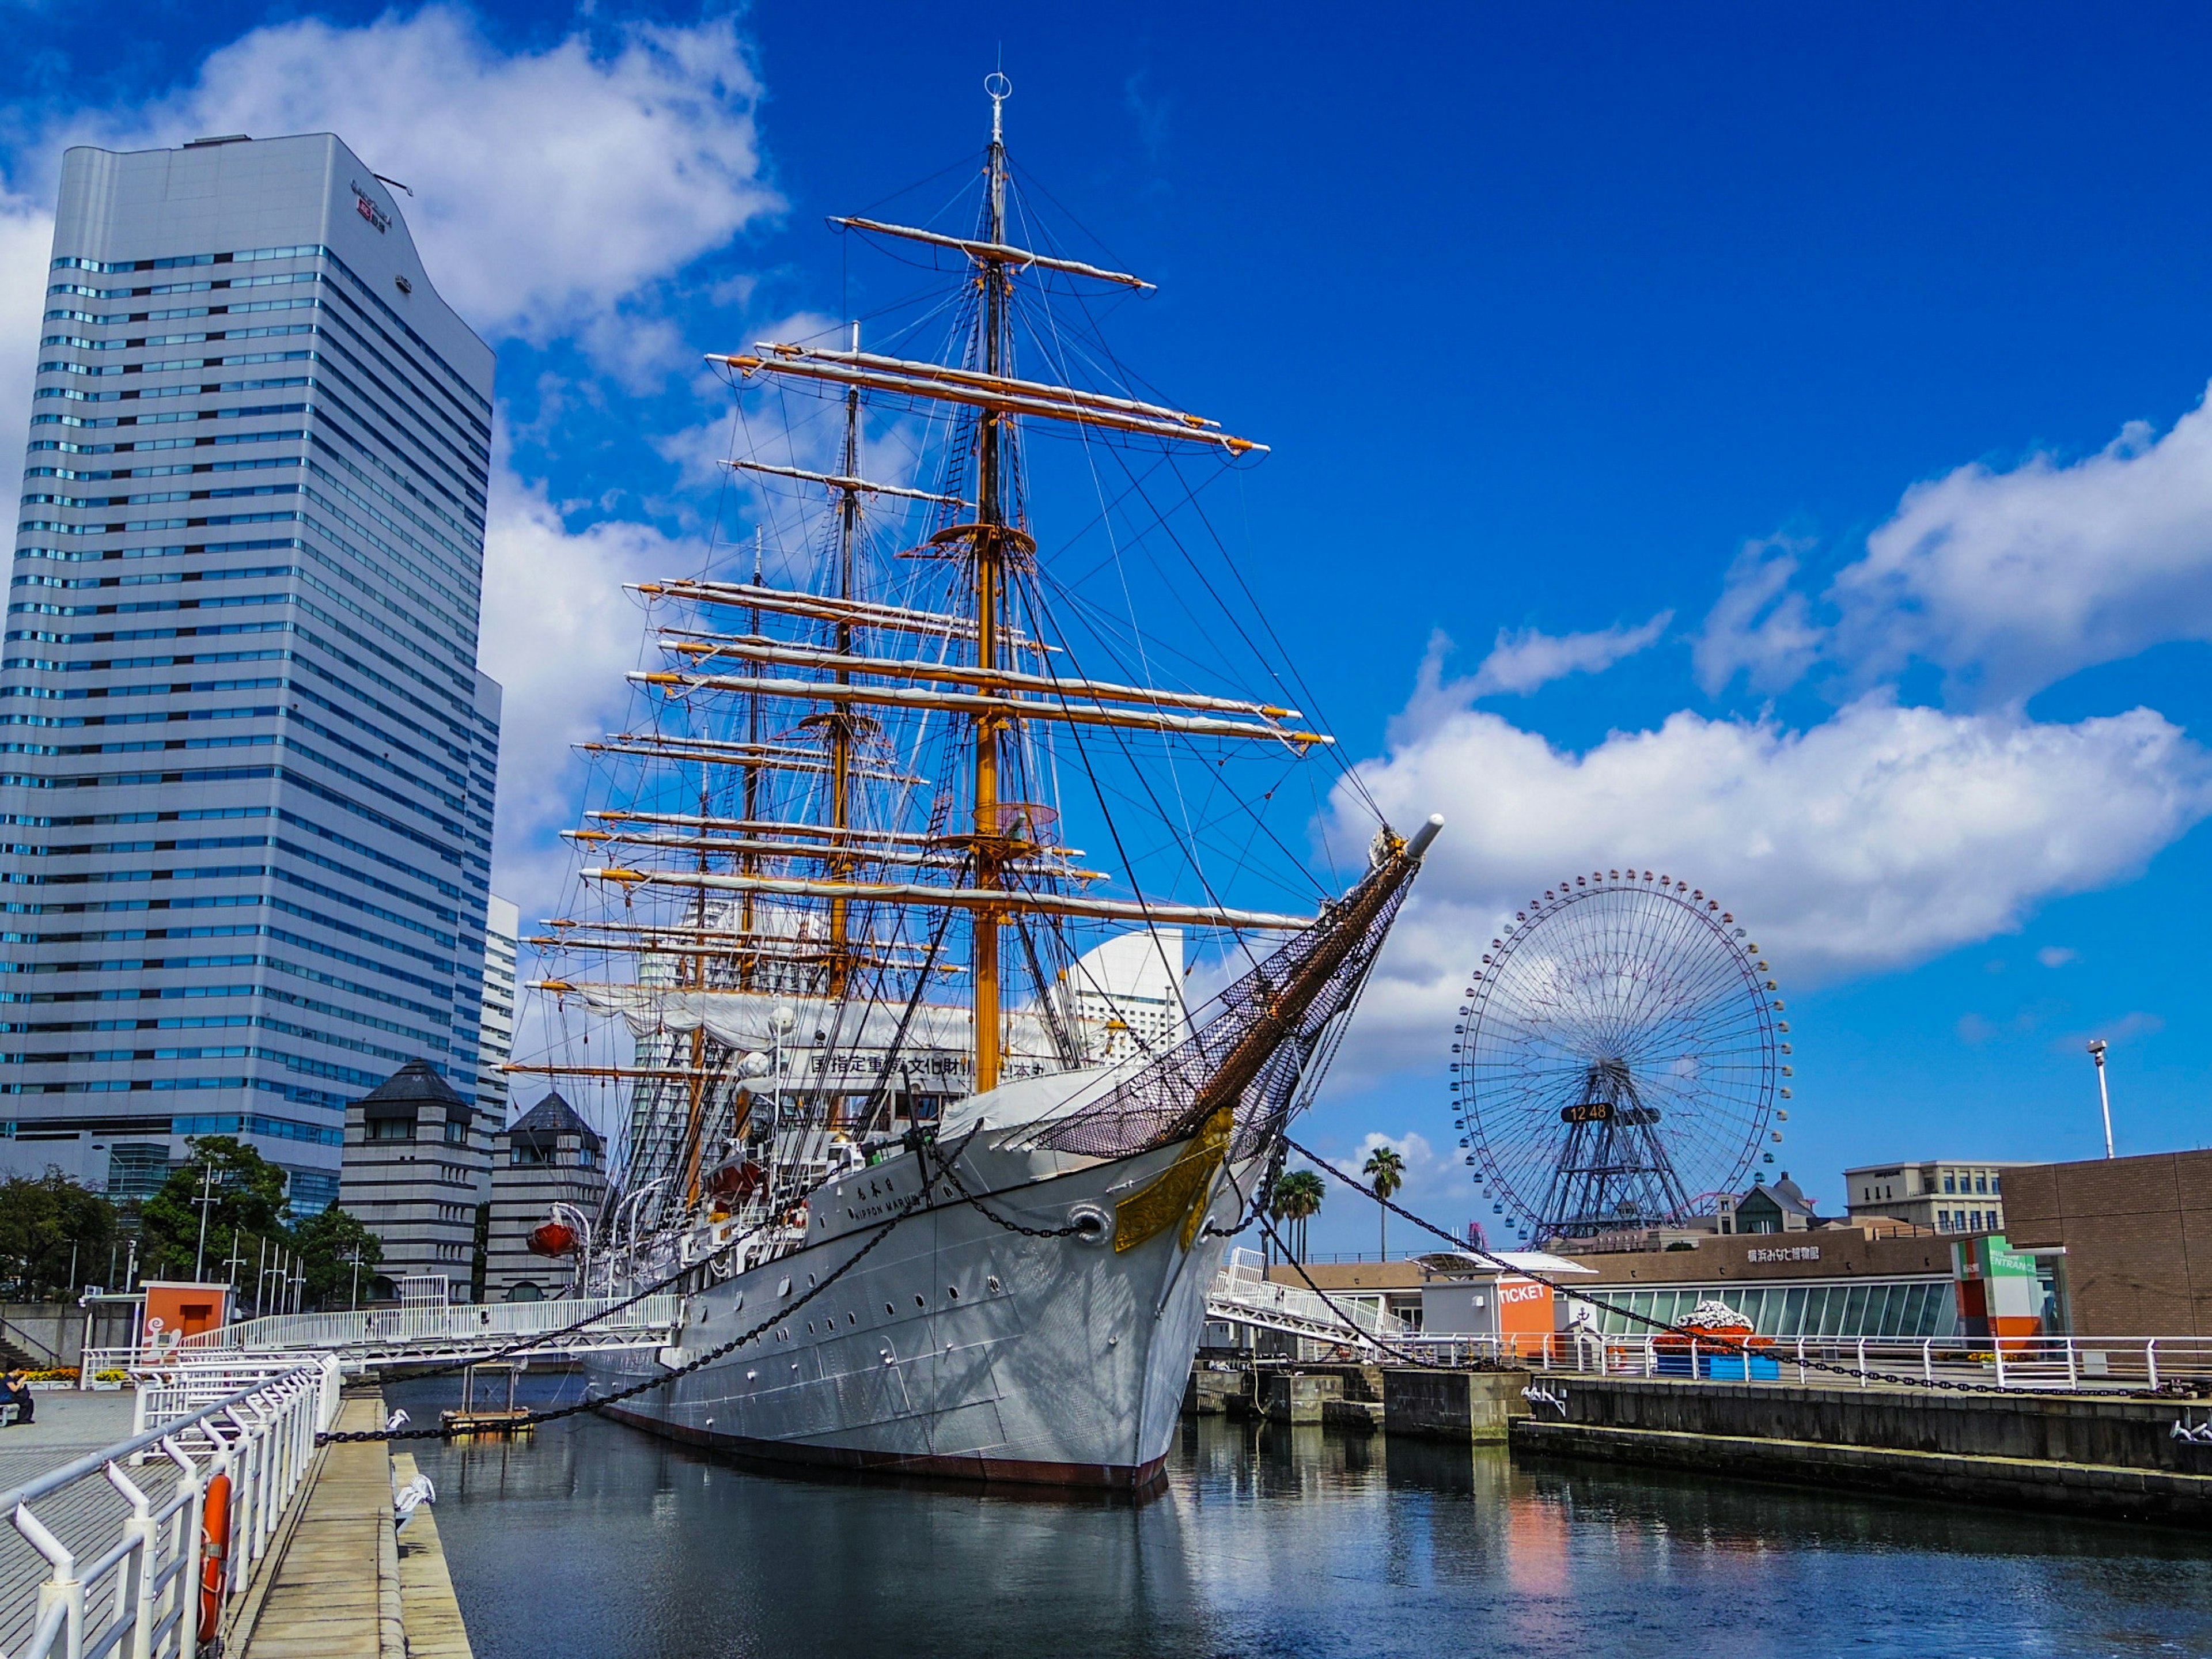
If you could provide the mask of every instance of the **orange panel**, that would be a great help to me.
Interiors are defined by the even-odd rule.
[[[1500,1335],[1539,1335],[1547,1338],[1556,1330],[1553,1293],[1550,1285],[1524,1279],[1508,1277],[1499,1279],[1496,1286]]]
[[[163,1281],[149,1281],[145,1284],[146,1302],[143,1340],[147,1347],[167,1347],[185,1337],[217,1328],[228,1322],[230,1285]]]

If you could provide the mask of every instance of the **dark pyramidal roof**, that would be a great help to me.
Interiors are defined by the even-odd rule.
[[[507,1133],[535,1136],[577,1135],[595,1150],[604,1148],[605,1141],[570,1106],[557,1091],[550,1091],[543,1099],[507,1128]]]
[[[374,1091],[363,1097],[361,1103],[374,1115],[379,1114],[374,1109],[416,1109],[432,1107],[466,1112],[469,1109],[459,1095],[422,1057],[408,1060]]]

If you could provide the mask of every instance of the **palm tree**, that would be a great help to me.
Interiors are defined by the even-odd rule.
[[[1325,1190],[1319,1174],[1310,1169],[1287,1173],[1277,1181],[1271,1208],[1274,1218],[1291,1222],[1295,1259],[1303,1262],[1306,1255],[1306,1221],[1321,1207]]]
[[[1387,1261],[1387,1228],[1388,1209],[1380,1201],[1388,1199],[1403,1186],[1404,1161],[1401,1154],[1387,1144],[1376,1147],[1370,1155],[1363,1169],[1377,1199],[1382,1259]]]

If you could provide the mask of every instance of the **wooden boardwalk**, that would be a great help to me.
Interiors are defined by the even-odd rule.
[[[392,1493],[388,1449],[382,1443],[338,1443],[325,1448],[306,1504],[264,1571],[271,1573],[265,1585],[250,1592],[238,1616],[246,1659],[405,1659],[392,1516]],[[345,1400],[335,1426],[343,1431],[380,1427],[384,1420],[380,1398],[370,1394]]]
[[[445,1560],[432,1504],[420,1504],[398,1537],[398,1563],[408,1659],[472,1659],[468,1637]],[[394,1480],[402,1487],[416,1478],[418,1470],[411,1455],[398,1453],[392,1457]]]
[[[395,1535],[392,1520],[395,1462],[403,1482],[416,1474],[411,1456],[393,1457],[384,1443],[355,1443],[327,1446],[304,1506],[278,1546],[264,1586],[257,1586],[242,1602],[232,1633],[246,1659],[471,1659],[467,1636],[451,1585],[430,1505],[419,1507],[403,1534]],[[381,1397],[370,1393],[345,1400],[336,1427],[347,1431],[380,1427],[385,1417]]]

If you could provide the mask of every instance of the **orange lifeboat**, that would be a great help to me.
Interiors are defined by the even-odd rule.
[[[708,1195],[732,1207],[741,1203],[763,1183],[767,1175],[761,1165],[755,1162],[733,1160],[716,1167],[706,1177],[703,1184]]]
[[[549,1220],[533,1230],[527,1237],[527,1247],[532,1253],[545,1257],[556,1258],[574,1253],[578,1245],[577,1235],[573,1228],[557,1220]]]

